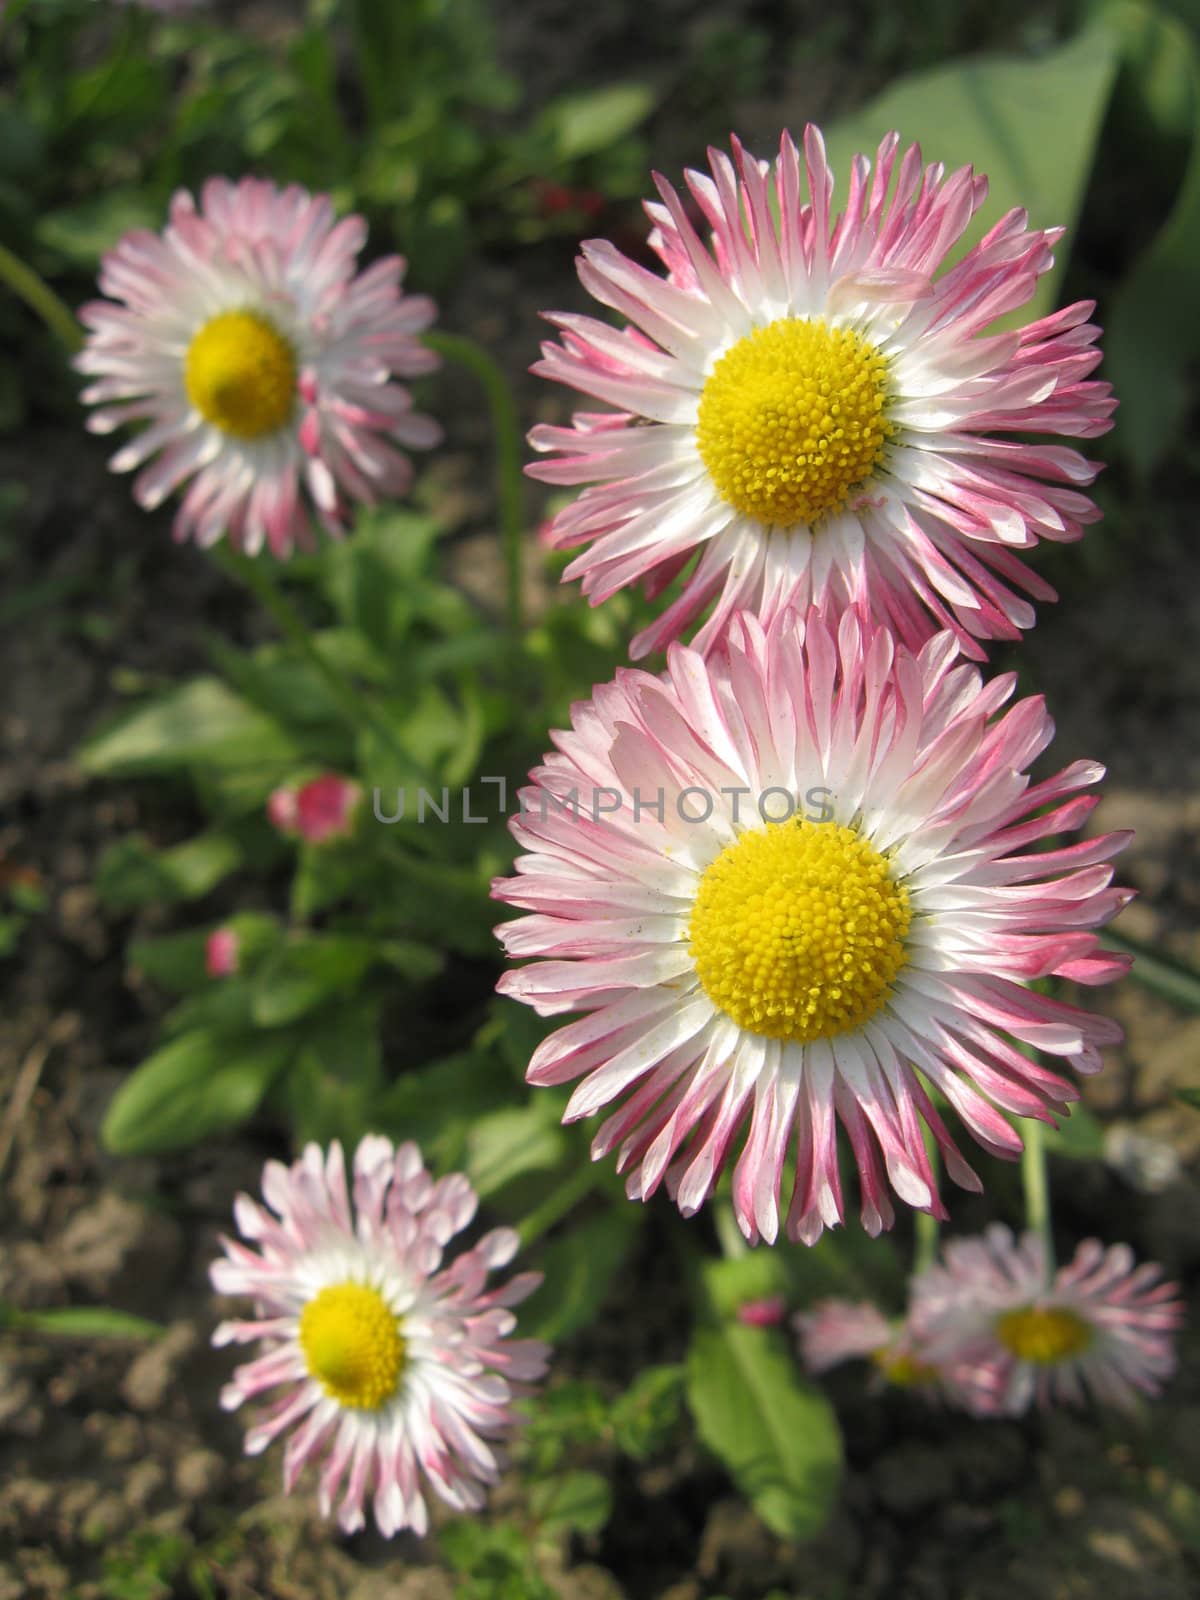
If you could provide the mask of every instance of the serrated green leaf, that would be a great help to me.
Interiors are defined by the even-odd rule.
[[[611,1422],[616,1443],[622,1452],[638,1460],[644,1459],[662,1447],[680,1419],[687,1371],[681,1363],[644,1368],[628,1388],[612,1405]]]
[[[114,1096],[102,1123],[101,1139],[107,1149],[117,1155],[153,1154],[190,1147],[208,1136],[239,1126],[255,1112],[270,1086],[295,1053],[295,1042],[288,1038],[264,1036],[232,1039],[224,1034],[193,1030],[169,1041],[133,1071]]]
[[[1176,1098],[1191,1107],[1200,1110],[1200,1088],[1194,1087],[1192,1088],[1179,1088],[1174,1091]]]
[[[530,1491],[530,1507],[542,1533],[571,1532],[586,1534],[599,1532],[608,1522],[612,1509],[612,1493],[608,1482],[596,1472],[578,1469],[535,1484]]]
[[[687,1361],[687,1396],[701,1439],[721,1460],[767,1526],[782,1537],[800,1541],[816,1534],[826,1522],[836,1501],[842,1466],[841,1438],[836,1419],[826,1399],[799,1377],[795,1360],[781,1337],[772,1330],[730,1324],[700,1327],[693,1338]]]

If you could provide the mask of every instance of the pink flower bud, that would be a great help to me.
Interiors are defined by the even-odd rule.
[[[737,1320],[742,1324],[758,1327],[767,1327],[779,1324],[786,1314],[786,1304],[782,1296],[775,1296],[743,1302],[737,1309]]]
[[[294,834],[299,831],[298,805],[296,791],[285,786],[281,786],[273,791],[268,799],[266,808],[269,821],[281,834]]]
[[[316,844],[333,838],[346,836],[351,830],[353,815],[360,796],[359,785],[336,774],[329,773],[311,781],[301,788],[295,798],[297,827],[305,842]]]
[[[207,975],[212,978],[226,978],[237,972],[239,963],[239,938],[235,930],[229,927],[215,929],[207,938],[205,950],[205,960]]]

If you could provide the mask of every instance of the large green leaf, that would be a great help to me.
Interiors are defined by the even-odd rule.
[[[1119,59],[1119,40],[1109,28],[1095,27],[1037,59],[980,55],[903,79],[848,118],[837,121],[827,132],[827,147],[843,196],[851,159],[858,151],[872,156],[880,140],[891,130],[899,131],[903,146],[918,140],[926,161],[941,161],[950,169],[970,164],[989,178],[989,202],[955,254],[960,254],[1009,208],[1025,207],[1034,227],[1073,226],[1081,205]],[[1032,305],[1021,309],[1021,322],[1052,309],[1068,249],[1059,249],[1057,267],[1041,279]]]
[[[1145,249],[1113,297],[1107,316],[1106,369],[1123,404],[1115,439],[1126,454],[1144,473],[1154,469],[1176,439],[1189,401],[1185,370],[1200,352],[1200,300],[1195,291],[1196,266],[1200,258],[1200,55],[1192,29],[1157,7],[1122,0],[1101,13],[1105,24],[1123,41],[1131,74],[1139,75],[1147,108],[1170,133],[1178,119],[1180,101],[1186,99],[1193,121],[1190,159],[1168,220]],[[1180,95],[1179,77],[1186,78],[1191,94]]]
[[[86,771],[98,776],[122,776],[171,772],[194,766],[285,766],[299,759],[298,747],[279,724],[254,708],[215,677],[198,677],[122,717],[116,724],[87,741],[78,756]]]
[[[171,1040],[141,1064],[121,1086],[109,1107],[100,1132],[104,1145],[116,1155],[157,1153],[189,1147],[206,1137],[238,1126],[254,1113],[274,1079],[295,1053],[295,1041],[286,1037],[259,1036],[240,1039],[196,1029]]]
[[[552,102],[541,113],[535,132],[549,141],[555,160],[566,162],[606,149],[630,133],[648,116],[656,101],[655,91],[647,84],[630,82],[613,84],[564,96]]]
[[[772,1331],[735,1324],[700,1327],[693,1340],[687,1360],[687,1395],[702,1441],[720,1458],[765,1523],[780,1536],[800,1541],[816,1534],[828,1519],[838,1491],[842,1459],[841,1439],[835,1415],[825,1398],[801,1379],[794,1359],[781,1336]]]

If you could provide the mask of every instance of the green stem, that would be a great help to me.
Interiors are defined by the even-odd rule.
[[[310,629],[276,583],[268,562],[249,558],[225,542],[213,547],[212,556],[227,573],[241,582],[255,597],[283,635],[317,671],[350,724],[381,739],[398,759],[419,778],[425,778],[409,753],[401,747],[386,722],[356,688],[353,683],[317,646]]]
[[[528,1248],[574,1208],[596,1185],[599,1179],[599,1171],[596,1164],[589,1161],[580,1165],[572,1176],[556,1187],[542,1204],[529,1213],[517,1227],[523,1250]]]
[[[750,1253],[750,1247],[740,1229],[731,1202],[727,1200],[723,1203],[718,1202],[714,1209],[714,1221],[715,1229],[722,1253],[727,1259],[738,1259]]]
[[[509,630],[515,643],[523,639],[523,547],[526,530],[524,477],[522,468],[523,438],[518,412],[504,372],[487,351],[474,341],[456,334],[433,332],[423,335],[423,342],[431,349],[471,371],[485,391],[493,426],[499,519],[506,574],[506,611]]]
[[[924,1211],[916,1211],[914,1215],[914,1232],[915,1244],[913,1262],[914,1276],[923,1273],[933,1265],[937,1256],[940,1232],[939,1221],[929,1213]]]
[[[1051,1225],[1048,1171],[1045,1144],[1045,1127],[1041,1122],[1031,1119],[1025,1125],[1022,1158],[1022,1176],[1027,1228],[1038,1235],[1044,1247],[1047,1276],[1052,1275],[1054,1270],[1054,1254]]]
[[[41,277],[4,246],[0,244],[0,282],[4,283],[38,315],[49,330],[59,338],[72,353],[81,348],[83,341],[82,331],[74,315],[64,302],[44,281]]]
[[[914,1275],[923,1272],[932,1266],[936,1260],[940,1234],[940,1224],[934,1216],[927,1212],[918,1210],[914,1214],[914,1254],[913,1267]],[[940,1154],[936,1140],[930,1129],[922,1124],[923,1139],[932,1177],[933,1185],[936,1189],[940,1170]]]

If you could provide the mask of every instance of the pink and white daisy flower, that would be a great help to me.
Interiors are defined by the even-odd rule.
[[[845,1127],[858,1166],[864,1224],[873,1234],[894,1221],[886,1181],[910,1205],[944,1216],[920,1123],[930,1128],[956,1183],[980,1188],[926,1091],[934,1086],[985,1150],[1014,1158],[1022,1141],[1004,1113],[1052,1121],[1078,1093],[1073,1084],[1021,1053],[1029,1045],[1092,1073],[1120,1027],[1027,986],[1050,975],[1098,985],[1123,973],[1128,961],[1101,950],[1093,932],[1127,901],[1108,864],[1129,837],[1118,833],[1042,852],[1040,842],[1081,822],[1097,801],[1082,793],[1104,770],[1084,761],[1035,784],[1025,771],[1054,731],[1041,697],[996,714],[1015,688],[1012,673],[985,683],[944,632],[913,655],[887,630],[848,610],[835,628],[817,612],[803,626],[786,613],[769,628],[743,614],[710,660],[676,644],[662,677],[627,668],[574,711],[510,825],[524,853],[493,895],[529,913],[496,929],[509,956],[532,960],[503,976],[498,988],[544,1014],[587,1013],[549,1036],[532,1055],[527,1078],[537,1085],[581,1080],[566,1109],[570,1121],[616,1105],[592,1144],[595,1159],[617,1148],[631,1198],[647,1198],[663,1181],[685,1215],[696,1212],[732,1163],[734,1210],[748,1239],[776,1239],[783,1204],[787,1235],[810,1243],[844,1217],[836,1125]]]
[[[514,1425],[512,1401],[544,1374],[549,1349],[538,1341],[508,1341],[516,1320],[511,1310],[541,1283],[540,1273],[523,1273],[490,1290],[485,1279],[515,1256],[519,1239],[514,1229],[494,1229],[443,1267],[445,1247],[475,1216],[477,1197],[461,1173],[434,1182],[415,1146],[368,1135],[355,1151],[351,1193],[341,1147],[310,1144],[290,1167],[270,1161],[263,1172],[264,1207],[241,1194],[234,1205],[239,1232],[250,1244],[223,1238],[225,1257],[211,1266],[212,1283],[221,1294],[250,1297],[257,1304],[254,1320],[223,1322],[212,1336],[215,1345],[259,1343],[260,1356],[238,1369],[221,1396],[227,1410],[270,1390],[282,1390],[273,1407],[247,1434],[246,1451],[256,1455],[286,1430],[292,1430],[284,1458],[284,1491],[292,1492],[305,1466],[324,1453],[318,1499],[325,1517],[346,1480],[336,1520],[346,1533],[363,1528],[367,1500],[385,1537],[407,1527],[422,1535],[429,1524],[422,1480],[445,1502],[458,1510],[478,1509],[499,1471],[499,1456],[490,1443]]]
[[[1174,1337],[1185,1313],[1177,1284],[1162,1281],[1162,1269],[1153,1262],[1137,1266],[1128,1245],[1105,1246],[1093,1239],[1081,1242],[1071,1263],[1051,1276],[1041,1240],[1029,1232],[1018,1241],[1004,1224],[992,1224],[981,1237],[948,1241],[941,1260],[916,1278],[911,1287],[910,1321],[930,1359],[948,1364],[956,1374],[964,1407],[978,1414],[1020,1415],[1033,1403],[1081,1405],[1090,1399],[1127,1409],[1140,1394],[1155,1396],[1175,1370]]]
[[[551,314],[562,335],[533,370],[618,409],[532,430],[531,444],[557,458],[527,470],[554,486],[590,485],[552,523],[555,547],[581,550],[563,576],[579,579],[594,605],[636,580],[656,596],[689,566],[677,599],[631,643],[635,659],[681,636],[713,604],[693,643],[707,652],[738,608],[754,611],[766,623],[785,608],[863,601],[914,647],[938,627],[954,629],[968,654],[983,656],[976,639],[1015,638],[1035,620],[1025,594],[1052,600],[1053,590],[1018,558],[1041,539],[1073,541],[1100,513],[1082,492],[1099,469],[1071,447],[1023,440],[1030,433],[1090,438],[1109,429],[1110,386],[1088,378],[1100,359],[1087,301],[1008,332],[984,332],[996,319],[1028,302],[1062,231],[1030,229],[1020,209],[1009,213],[952,269],[939,271],[986,197],[986,180],[967,167],[948,176],[890,133],[871,163],[855,158],[844,212],[832,215],[833,182],[818,129],[807,127],[801,156],[787,132],[773,166],[743,151],[709,150],[711,173],[686,172],[687,190],[713,232],[706,248],[677,192],[659,176],[650,243],[668,270],[663,279],[600,239],[584,243],[578,274],[591,295],[629,321],[623,330],[584,315]]]
[[[174,525],[175,536],[209,546],[225,535],[250,555],[267,547],[278,557],[312,543],[309,506],[331,536],[343,532],[349,503],[402,495],[412,482],[412,464],[398,447],[428,449],[442,437],[438,423],[413,411],[410,391],[392,377],[412,377],[435,369],[439,359],[417,338],[436,315],[431,299],[401,294],[404,259],[391,256],[355,273],[368,230],[358,215],[336,221],[329,197],[249,178],[237,183],[214,177],[203,186],[199,210],[189,192],[175,193],[164,233],[131,231],[103,259],[99,287],[108,298],[84,305],[79,316],[90,331],[75,365],[95,380],[83,392],[92,432],[108,433],[131,421],[144,425],[109,463],[116,472],[141,468],[133,486],[137,502],[151,510],[188,482]]]

